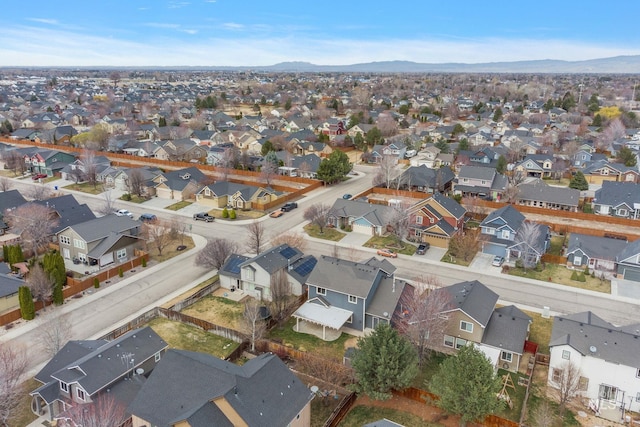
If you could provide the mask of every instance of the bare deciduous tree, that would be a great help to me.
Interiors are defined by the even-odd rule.
[[[522,260],[524,269],[533,268],[536,264],[538,259],[538,255],[543,253],[541,238],[542,240],[542,229],[540,225],[531,221],[524,221],[521,226],[517,231],[515,240],[520,254],[519,258]]]
[[[24,157],[18,151],[14,150],[10,150],[6,152],[4,157],[6,166],[9,169],[13,171],[14,175],[18,175],[18,174],[22,175],[26,170],[26,165]]]
[[[9,427],[12,417],[16,415],[19,406],[24,396],[23,376],[26,372],[28,361],[26,349],[7,343],[0,343],[0,374],[0,426]]]
[[[52,212],[48,207],[34,203],[28,203],[5,213],[5,218],[16,232],[20,234],[22,241],[36,254],[47,245],[51,238],[52,232],[58,221],[52,216]]]
[[[126,187],[128,192],[133,195],[140,197],[144,194],[144,178],[143,174],[141,170],[137,168],[132,168],[127,171]]]
[[[324,381],[330,384],[347,384],[353,382],[353,372],[351,368],[343,364],[342,361],[335,356],[335,352],[333,352],[328,348],[317,348],[312,354],[308,353],[302,358],[296,360],[296,369],[306,374]]]
[[[247,231],[248,233],[246,245],[249,251],[255,253],[256,255],[260,253],[265,239],[265,231],[264,227],[262,223],[254,220],[247,227]]]
[[[45,200],[51,197],[52,193],[50,187],[42,184],[35,184],[37,185],[32,185],[29,189],[26,194],[27,197],[33,200],[40,201]]]
[[[239,250],[238,245],[236,241],[222,238],[209,238],[204,248],[199,251],[195,261],[196,265],[207,268],[216,269],[220,269],[228,257]]]
[[[395,206],[389,219],[389,223],[392,228],[392,232],[395,236],[399,243],[407,237],[410,224],[410,216],[407,209],[409,207],[403,204],[398,204],[400,205]]]
[[[289,231],[275,236],[270,242],[272,246],[278,246],[284,244],[286,244],[292,247],[299,249],[300,251],[304,251],[306,247],[306,241],[301,233],[293,231]]]
[[[97,174],[98,172],[95,153],[94,151],[88,149],[84,149],[80,157],[82,162],[84,175],[87,182],[92,185],[96,189],[98,182],[98,178]]]
[[[150,223],[143,223],[141,231],[141,236],[146,239],[146,244],[154,248],[158,251],[158,255],[162,255],[162,252],[172,241],[170,230],[170,224],[165,221],[159,220],[152,224]]]
[[[26,278],[26,285],[30,288],[32,295],[37,301],[41,301],[43,304],[52,297],[54,280],[47,274],[39,263],[37,263],[31,267]]]
[[[63,418],[59,419],[58,426],[63,427],[119,427],[123,425],[127,419],[126,405],[116,400],[112,395],[103,393],[92,402],[85,404],[76,404],[62,414]]]
[[[327,205],[320,203],[315,203],[307,208],[304,212],[303,218],[319,228],[320,235],[324,232],[324,228],[326,227],[330,213],[331,208]]]
[[[558,423],[558,418],[555,414],[553,409],[549,403],[549,401],[545,399],[541,399],[530,414],[532,419],[529,425],[534,425],[538,427],[555,427]]]
[[[288,273],[284,270],[280,270],[271,276],[270,287],[271,302],[270,303],[270,311],[272,318],[280,324],[285,320],[289,309],[295,301],[295,298],[292,294],[291,285],[288,280]]]
[[[578,395],[580,391],[580,381],[582,374],[580,368],[574,363],[570,361],[566,361],[557,368],[553,368],[552,382],[556,391],[559,403],[560,412],[563,413],[567,403],[574,397]]]
[[[243,332],[248,335],[251,347],[251,351],[255,353],[255,343],[262,338],[266,330],[266,323],[262,316],[262,312],[260,303],[251,297],[245,304],[245,305],[241,327]]]
[[[264,181],[269,187],[276,176],[278,175],[278,170],[279,166],[274,163],[266,160],[260,170],[260,179]]]
[[[13,187],[13,183],[9,178],[5,177],[0,177],[0,191],[4,192],[12,189]]]
[[[470,261],[477,252],[479,244],[478,235],[474,230],[467,230],[462,233],[458,233],[451,238],[449,242],[448,251],[450,256],[463,259],[465,261]]]
[[[72,324],[67,315],[50,310],[50,311],[45,312],[41,318],[42,325],[38,332],[39,337],[45,352],[52,359],[64,345],[69,341],[72,336]]]
[[[372,184],[375,186],[383,186],[386,188],[390,188],[393,182],[398,176],[398,172],[396,168],[397,164],[397,157],[390,155],[383,155],[379,163],[374,176]]]
[[[111,189],[102,193],[102,201],[101,205],[97,208],[98,213],[102,215],[107,215],[115,211],[115,201],[112,195]]]
[[[449,321],[442,313],[451,309],[453,301],[451,296],[446,290],[441,288],[442,284],[436,276],[420,276],[413,280],[414,293],[407,301],[403,301],[403,308],[407,311],[400,330],[414,345],[418,353],[420,365],[429,358],[431,352],[437,349],[443,341],[446,328]]]

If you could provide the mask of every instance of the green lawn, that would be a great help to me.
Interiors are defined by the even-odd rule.
[[[495,414],[501,417],[514,421],[519,422],[526,391],[526,387],[518,385],[518,377],[528,378],[526,375],[510,372],[499,368],[497,376],[498,375],[502,380],[504,375],[510,374],[514,387],[514,389],[507,385],[506,390],[512,403],[513,407],[511,408],[505,403],[502,409]]]
[[[160,317],[149,322],[149,326],[168,343],[170,348],[211,354],[223,359],[227,357],[237,348],[239,344],[233,341],[202,330],[193,326],[170,320]]]
[[[548,253],[552,255],[561,256],[563,251],[563,244],[565,240],[565,236],[563,236],[557,235],[559,236],[554,236],[551,238],[550,245],[548,252]]]
[[[529,341],[535,342],[539,345],[538,352],[544,354],[549,354],[549,344],[553,323],[553,318],[544,319],[541,314],[528,311],[524,312],[532,318],[532,323],[530,327]]]
[[[310,237],[318,238],[333,241],[338,241],[342,239],[346,234],[334,228],[325,227],[321,234],[318,226],[311,224],[307,224],[304,229]]]
[[[86,182],[84,183],[66,185],[64,188],[72,190],[84,192],[90,194],[96,195],[105,191],[101,183],[94,185],[90,183]]]
[[[352,338],[352,336],[344,333],[336,340],[331,342],[325,341],[313,335],[295,332],[293,328],[296,322],[295,318],[291,318],[281,327],[275,327],[268,333],[268,338],[298,350],[312,353],[319,348],[328,348],[335,356],[341,360],[344,354],[345,349],[344,344],[347,339]]]
[[[570,279],[574,270],[569,269],[562,265],[547,263],[542,271],[537,271],[534,269],[527,269],[526,273],[522,268],[509,268],[505,270],[509,274],[522,277],[561,284],[578,288],[611,294],[611,282],[608,280],[603,280],[586,275],[586,281],[582,282]]]
[[[455,264],[467,267],[470,265],[473,260],[475,256],[471,257],[469,261],[465,261],[463,258],[451,257],[449,253],[449,251],[447,251],[440,260],[442,262],[448,263]]]
[[[402,241],[399,242],[396,236],[392,235],[388,235],[384,236],[373,236],[362,246],[376,249],[387,248],[391,249],[395,252],[406,255],[413,255],[417,248],[416,246]]]
[[[415,415],[397,410],[396,409],[359,405],[352,408],[340,424],[341,427],[360,427],[368,423],[380,420],[384,418],[404,426],[423,426],[427,427],[440,426],[443,424],[430,423]]]
[[[165,209],[175,211],[179,210],[192,204],[192,202],[188,201],[180,201],[169,206],[165,207]]]

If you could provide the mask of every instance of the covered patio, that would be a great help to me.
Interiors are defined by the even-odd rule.
[[[312,334],[326,341],[333,341],[339,338],[342,332],[340,330],[345,323],[351,318],[352,312],[337,307],[333,307],[325,301],[319,298],[314,298],[304,303],[292,316],[296,319],[296,324],[293,329],[297,332]]]

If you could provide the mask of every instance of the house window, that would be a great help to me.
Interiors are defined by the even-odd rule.
[[[513,355],[511,352],[503,351],[501,353],[501,360],[508,362],[512,362],[512,359]]]
[[[78,239],[74,239],[74,247],[82,249],[85,249],[85,242],[82,240]]]
[[[71,240],[68,236],[64,236],[62,235],[60,236],[59,237],[60,243],[65,245],[69,245],[71,244]]]
[[[158,352],[154,355],[154,360],[155,362],[159,362],[161,358],[161,354],[162,353]]]
[[[578,388],[578,390],[583,391],[587,391],[589,382],[589,379],[586,377],[581,376],[579,379]]]
[[[467,332],[472,333],[473,333],[473,324],[469,322],[463,321],[461,321],[460,324],[460,329]]]
[[[77,388],[76,390],[76,394],[79,400],[85,401],[85,393],[83,389]]]
[[[574,256],[573,264],[578,266],[582,264],[582,257],[580,256]]]
[[[636,402],[640,402],[640,392],[638,392],[636,396]]]
[[[619,209],[617,213],[618,216],[627,216],[628,214],[628,213],[627,209],[622,208],[624,209]]]
[[[211,192],[209,188],[205,188],[204,192],[207,197],[211,196]]]
[[[466,183],[470,182],[469,181],[468,178],[463,178],[463,182]]]
[[[127,252],[126,248],[122,249],[121,249],[116,252],[116,257],[119,261],[127,258]]]
[[[552,374],[552,381],[555,383],[560,383],[562,376],[562,370],[560,369],[554,368]]]
[[[495,229],[493,228],[488,228],[488,227],[483,229],[484,233],[484,234],[493,235],[495,234]]]
[[[349,295],[348,298],[349,303],[356,304],[357,304],[357,297],[353,295]]]
[[[617,396],[617,388],[609,385],[601,384],[599,390],[599,398],[606,400],[613,401],[615,401]]]
[[[454,337],[446,335],[444,337],[444,346],[452,348],[454,347]]]
[[[609,170],[607,169],[603,169],[602,171],[601,169],[601,174],[603,175],[607,175],[609,174]]]
[[[66,393],[70,392],[69,391],[69,385],[67,383],[61,382],[60,383],[60,389]]]
[[[570,351],[566,350],[563,350],[562,354],[562,358],[566,360],[570,360],[570,355],[571,355]]]
[[[510,234],[509,230],[503,230],[502,233],[502,238],[504,239],[508,239],[510,238]]]
[[[318,287],[316,292],[317,292],[318,295],[326,296],[326,290],[327,289]]]
[[[416,224],[421,224],[423,223],[423,219],[422,216],[416,216]]]
[[[459,349],[467,345],[467,340],[459,338],[456,338],[455,347],[457,349]]]
[[[249,267],[245,269],[245,273],[246,279],[251,281],[255,280],[255,273],[253,269]]]
[[[482,180],[481,183],[483,186],[486,185],[486,181],[484,180]]]
[[[636,372],[636,378],[640,378],[640,368],[638,368]]]

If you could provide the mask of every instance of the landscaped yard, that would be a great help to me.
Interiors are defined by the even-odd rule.
[[[575,280],[570,280],[574,270],[569,269],[562,265],[547,263],[542,271],[537,271],[534,269],[529,269],[525,272],[522,268],[513,268],[503,269],[509,274],[522,277],[561,284],[578,288],[606,293],[610,295],[611,289],[611,281],[589,276],[585,275],[586,282],[582,282]],[[577,271],[578,275],[582,270]]]
[[[244,304],[233,301],[223,297],[209,295],[203,298],[194,304],[181,311],[184,314],[191,316],[228,328],[236,330],[240,330],[244,308]]]
[[[393,235],[387,235],[383,236],[374,236],[369,239],[363,246],[372,248],[377,249],[387,248],[391,249],[395,252],[406,255],[413,255],[417,248],[415,245],[402,241],[403,242],[399,242],[397,237]]]
[[[529,341],[534,342],[538,344],[538,352],[547,355],[549,354],[549,344],[553,323],[553,318],[543,318],[541,314],[528,311],[524,312],[532,318],[532,323],[530,326]]]
[[[76,184],[72,184],[62,187],[71,190],[79,191],[95,195],[100,194],[104,192],[104,188],[102,184],[98,183],[95,185],[88,182]]]
[[[37,417],[31,410],[31,404],[32,398],[28,393],[36,389],[42,384],[31,377],[23,383],[23,388],[22,397],[20,405],[16,411],[15,417],[9,419],[7,425],[12,426],[26,426],[37,419]]]
[[[344,354],[346,341],[353,336],[343,333],[337,340],[330,342],[325,341],[313,335],[295,332],[293,328],[297,322],[294,318],[290,318],[282,327],[275,327],[268,333],[268,338],[281,343],[286,346],[302,351],[313,352],[320,348],[328,348],[335,356],[341,360]]]
[[[304,229],[310,237],[318,238],[333,241],[338,241],[342,239],[346,234],[334,228],[325,227],[323,230],[323,233],[320,233],[318,225],[308,224],[304,228]]]
[[[519,377],[526,378],[528,376],[517,373],[510,372],[502,369],[499,369],[497,374],[503,382],[503,386],[504,388],[505,375],[510,375],[511,379],[511,382],[507,382],[505,389],[513,405],[511,409],[506,402],[500,411],[498,411],[496,415],[519,423],[526,390],[526,387],[518,385],[518,381]],[[509,386],[513,383],[513,388]]]
[[[222,221],[227,221],[232,222],[236,220],[258,219],[264,216],[265,214],[264,212],[252,210],[235,210],[236,215],[236,219],[224,218],[223,215],[223,210],[219,209],[213,209],[208,211],[209,215],[210,215]],[[227,211],[230,212],[230,210]]]
[[[427,427],[440,426],[443,424],[430,423],[413,414],[394,409],[373,406],[357,405],[347,415],[340,424],[341,427],[360,427],[368,423],[371,423],[383,419],[389,420],[404,426],[423,426]]]
[[[192,202],[188,201],[182,201],[175,203],[166,207],[165,208],[165,209],[175,211],[177,211],[192,204]]]
[[[563,251],[563,244],[565,241],[565,236],[557,235],[559,236],[554,236],[552,237],[550,242],[550,246],[547,252],[552,255],[561,256]]]
[[[119,198],[122,200],[140,204],[149,200],[148,198],[142,197],[135,195],[124,194]]]
[[[205,331],[193,326],[159,317],[148,323],[152,328],[161,338],[167,342],[170,348],[199,352],[208,353],[223,359],[227,357],[237,348],[239,344],[233,341]]]

